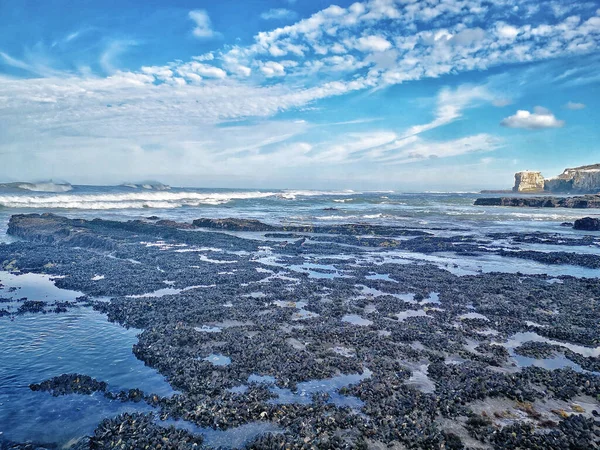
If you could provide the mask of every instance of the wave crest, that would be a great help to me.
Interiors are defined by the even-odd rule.
[[[68,183],[55,183],[51,181],[35,183],[24,182],[4,183],[0,184],[0,188],[5,188],[14,189],[37,192],[54,192],[58,193],[63,192],[67,192],[73,190],[72,185]]]
[[[221,205],[231,201],[268,198],[275,198],[289,200],[301,196],[337,195],[333,193],[319,191],[297,191],[275,192],[199,192],[187,191],[179,192],[167,191],[137,190],[133,192],[127,192],[100,194],[77,194],[29,196],[25,195],[0,195],[0,205],[9,208],[70,209],[104,210],[113,209],[141,209],[146,208],[169,209],[184,207],[191,207],[203,205]]]

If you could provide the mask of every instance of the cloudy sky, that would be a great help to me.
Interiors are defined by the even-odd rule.
[[[551,177],[569,166],[600,162],[600,1],[518,0],[367,0],[358,2],[314,0],[220,0],[80,0],[1,0],[0,5],[0,181],[63,179],[73,183],[102,184],[153,179],[175,185],[218,187],[342,188],[419,190],[509,188],[516,170],[536,169]]]

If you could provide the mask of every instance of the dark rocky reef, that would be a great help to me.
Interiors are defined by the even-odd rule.
[[[564,197],[541,196],[535,197],[501,197],[479,198],[475,200],[474,205],[481,206],[499,206],[549,208],[600,208],[600,195],[584,195],[586,196]]]
[[[281,229],[278,227],[272,226],[253,219],[239,219],[233,218],[217,219],[201,218],[193,221],[193,223],[196,227],[216,229],[231,231],[275,231]]]
[[[360,449],[365,448],[453,449],[491,446],[505,448],[595,448],[599,426],[590,418],[593,413],[567,408],[581,398],[591,405],[600,398],[600,376],[565,368],[515,367],[506,345],[516,333],[533,332],[553,342],[549,345],[523,344],[518,352],[538,357],[559,353],[585,370],[597,372],[599,361],[568,349],[567,342],[595,348],[600,344],[600,323],[597,305],[600,289],[598,279],[509,273],[476,273],[460,276],[421,260],[411,264],[395,263],[390,248],[418,254],[448,252],[459,256],[493,254],[510,261],[520,257],[553,264],[576,264],[600,268],[599,255],[561,252],[517,251],[522,243],[598,246],[599,239],[591,234],[580,240],[551,233],[515,233],[439,236],[426,229],[348,225],[316,227],[267,225],[257,221],[201,219],[198,223],[213,228],[215,232],[189,232],[176,222],[73,220],[53,216],[30,215],[11,220],[11,229],[25,238],[0,247],[0,262],[14,270],[65,275],[55,281],[58,286],[83,292],[94,307],[122,326],[143,329],[133,350],[137,358],[159,371],[178,392],[171,397],[150,396],[137,389],[115,393],[104,390],[104,396],[113,400],[145,402],[156,408],[156,415],[125,414],[100,423],[87,448],[204,448],[201,436],[163,426],[170,423],[232,431],[241,426],[258,422],[272,424],[280,433],[265,434],[248,443],[247,448],[265,449],[286,448]],[[91,393],[98,380],[65,374],[42,384],[55,393]],[[316,381],[320,386],[343,374],[355,381],[302,398],[301,383]],[[536,412],[535,406],[557,401],[569,413]],[[502,405],[486,416],[477,407],[486,402]],[[79,245],[73,245],[72,227],[89,237]],[[256,231],[245,239],[223,231],[243,229]],[[226,356],[227,364],[215,365],[209,357],[215,354]],[[115,250],[103,251],[94,244],[100,239]],[[497,419],[512,414],[511,425],[499,425]],[[365,319],[356,324],[343,319],[349,315]],[[93,296],[111,296],[111,301],[94,301]],[[167,286],[169,293],[152,295]],[[253,382],[252,376],[271,380]],[[408,239],[393,238],[407,232]],[[81,380],[71,387],[73,376]]]
[[[422,230],[406,227],[384,226],[361,224],[348,224],[325,226],[301,225],[295,225],[275,226],[266,224],[257,220],[249,219],[237,219],[233,218],[217,219],[201,218],[193,221],[194,226],[202,228],[218,229],[230,231],[250,231],[273,232],[308,233],[336,234],[353,236],[360,235],[391,236],[425,236],[431,234]]]
[[[593,231],[600,231],[600,219],[596,218],[587,217],[576,220],[574,223],[573,228],[578,230]]]
[[[29,240],[53,244],[58,243],[75,247],[76,246],[109,250],[114,249],[114,244],[108,240],[98,236],[85,227],[86,221],[80,220],[73,220],[47,213],[43,214],[13,215],[10,220],[8,227],[8,234],[17,237]]]
[[[184,430],[180,430],[173,427],[162,427],[157,424],[152,414],[132,414],[124,413],[113,419],[106,419],[99,425],[89,443],[89,448],[94,450],[119,448],[128,449],[153,449],[172,450],[199,449],[206,448],[202,445],[203,441],[201,436],[194,435]]]
[[[80,374],[64,374],[45,381],[39,384],[32,384],[29,386],[32,391],[45,391],[49,392],[54,396],[73,394],[89,395],[94,392],[105,392],[107,388],[107,384],[104,382],[95,380],[95,379],[89,376]]]

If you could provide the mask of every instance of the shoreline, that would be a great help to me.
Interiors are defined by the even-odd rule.
[[[576,209],[595,208],[600,208],[600,195],[594,194],[588,195],[578,195],[566,197],[557,197],[553,195],[543,196],[532,196],[524,195],[512,197],[489,197],[475,199],[474,206],[497,206],[520,207],[543,208],[572,208]]]

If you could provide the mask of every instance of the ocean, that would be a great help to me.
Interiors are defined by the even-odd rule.
[[[572,234],[571,229],[557,226],[564,222],[571,222],[583,215],[580,210],[472,206],[476,198],[491,195],[471,192],[439,192],[407,193],[391,191],[374,191],[266,190],[185,188],[171,188],[167,190],[157,190],[152,186],[71,186],[67,192],[64,186],[45,183],[40,185],[29,185],[25,188],[0,187],[0,225],[4,232],[10,215],[48,212],[74,218],[99,218],[117,220],[143,219],[152,216],[183,222],[189,222],[200,217],[215,218],[232,217],[257,219],[272,224],[307,224],[364,223],[390,225],[456,228],[471,232],[484,231],[550,231],[559,233]],[[597,213],[585,213],[596,217]]]

